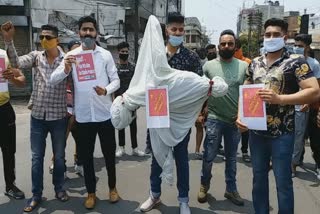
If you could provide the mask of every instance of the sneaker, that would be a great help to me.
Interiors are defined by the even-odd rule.
[[[151,150],[149,147],[146,147],[144,153],[147,154],[151,154],[152,151]]]
[[[135,156],[141,157],[145,156],[145,153],[144,152],[139,150],[138,148],[134,148],[133,150],[132,148],[132,155]]]
[[[6,189],[6,192],[4,194],[15,199],[24,199],[25,197],[24,192],[22,192],[19,188],[14,185],[13,184],[12,188]]]
[[[320,168],[317,168],[316,173],[317,179],[320,180]]]
[[[52,174],[53,174],[54,164],[52,163],[49,167],[49,173]]]
[[[249,155],[247,154],[249,153],[243,153],[242,156],[242,160],[246,163],[250,163],[251,161],[251,159]]]
[[[81,176],[84,176],[83,166],[81,165],[79,165],[75,164],[75,168],[73,169],[75,169],[75,173]]]
[[[197,199],[199,203],[205,203],[207,200],[207,194],[209,187],[207,187],[203,185],[200,186],[200,191],[198,193]]]
[[[202,153],[198,152],[195,152],[195,158],[198,160],[202,160]]]
[[[122,157],[125,153],[125,148],[121,146],[120,146],[117,152],[116,153],[116,157]]]
[[[291,168],[292,166],[292,178],[296,177],[296,174],[297,170],[296,169],[297,165],[293,164],[292,164]]]
[[[180,214],[191,214],[190,208],[188,203],[180,203]]]
[[[147,212],[151,210],[162,201],[159,199],[161,198],[155,199],[150,196],[140,207],[140,211],[143,212]]]
[[[233,203],[236,205],[241,206],[245,205],[244,204],[244,200],[241,197],[237,191],[233,192],[228,192],[226,191],[224,195],[224,197],[228,199]]]

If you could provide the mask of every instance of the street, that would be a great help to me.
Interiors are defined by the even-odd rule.
[[[150,156],[140,158],[131,156],[131,144],[129,138],[129,130],[126,130],[126,147],[127,155],[117,160],[117,188],[122,200],[115,204],[110,204],[108,198],[107,175],[103,157],[100,151],[100,145],[97,137],[95,156],[95,168],[97,179],[97,193],[98,201],[95,209],[91,211],[86,210],[83,205],[86,194],[83,178],[75,174],[73,164],[74,144],[73,137],[69,137],[66,150],[66,162],[68,170],[66,184],[66,188],[71,199],[63,204],[55,199],[51,176],[48,170],[52,153],[49,136],[47,140],[47,147],[44,168],[44,201],[34,213],[40,213],[44,214],[55,213],[110,213],[115,214],[140,213],[138,206],[148,198],[150,166],[151,160]],[[240,195],[245,199],[245,206],[241,207],[236,206],[224,198],[225,185],[224,178],[224,160],[218,156],[213,167],[213,178],[211,184],[209,202],[203,204],[197,203],[197,195],[200,185],[200,173],[202,161],[194,159],[195,137],[195,129],[193,129],[189,145],[190,159],[190,205],[192,213],[197,214],[215,213],[219,214],[230,213],[253,213],[253,208],[251,192],[252,188],[252,170],[250,164],[243,163],[239,145],[238,159],[237,184]],[[31,198],[31,155],[29,137],[30,112],[26,109],[26,101],[15,101],[17,132],[16,173],[16,185],[25,192],[27,198]],[[309,147],[306,147],[306,151],[303,168],[298,168],[297,176],[294,180],[295,200],[295,214],[318,214],[320,210],[320,189],[319,184],[313,172],[314,164]],[[177,200],[177,190],[175,186],[171,187],[166,184],[162,184],[162,204],[148,213],[153,214],[161,213],[168,214],[179,213],[179,206]],[[5,188],[3,175],[3,166],[1,160],[0,169],[0,214],[9,214],[23,213],[23,209],[27,199],[18,201],[7,197],[2,193]],[[138,143],[141,150],[145,148],[146,125],[144,109],[138,109]],[[277,213],[277,200],[275,183],[272,171],[270,171],[270,205],[273,213]],[[0,156],[2,161],[2,152]]]

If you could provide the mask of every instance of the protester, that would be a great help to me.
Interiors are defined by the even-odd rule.
[[[207,57],[208,61],[210,61],[216,58],[217,58],[216,45],[212,44],[210,44],[206,46],[207,53]]]

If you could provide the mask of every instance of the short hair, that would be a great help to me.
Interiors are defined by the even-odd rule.
[[[170,12],[168,15],[167,20],[167,24],[178,23],[183,24],[185,20],[185,18],[181,13],[177,12]]]
[[[212,49],[216,48],[216,45],[214,44],[209,44],[206,46],[206,50]]]
[[[267,27],[272,26],[276,26],[280,27],[283,32],[287,33],[288,27],[288,23],[282,19],[274,18],[270,18],[272,19],[269,19],[265,22],[264,27],[265,31]]]
[[[81,45],[81,42],[77,40],[72,40],[68,43],[67,47],[69,51],[74,45]]]
[[[311,47],[308,52],[308,54],[311,58],[315,58],[315,52]]]
[[[129,50],[129,44],[126,42],[122,42],[117,45],[117,50],[119,51],[124,48],[128,48]]]
[[[95,18],[91,16],[84,16],[80,18],[78,22],[79,30],[81,29],[83,23],[87,23],[88,22],[93,23],[95,29],[97,29],[97,22]]]
[[[58,37],[58,28],[57,27],[53,25],[48,24],[46,25],[42,25],[41,28],[42,32],[43,30],[47,30],[52,31],[53,35],[57,37]]]
[[[312,36],[307,34],[299,34],[297,35],[296,35],[294,39],[296,40],[294,41],[300,41],[307,45],[308,47],[312,42]]]
[[[230,35],[234,37],[235,40],[236,38],[236,37],[234,33],[231,29],[227,29],[227,30],[222,31],[220,35],[220,38],[225,35]]]

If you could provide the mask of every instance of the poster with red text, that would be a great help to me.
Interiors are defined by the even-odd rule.
[[[5,62],[5,56],[1,55],[0,56],[0,92],[7,92],[8,90],[8,80],[7,80],[3,78],[3,73],[6,69]]]

